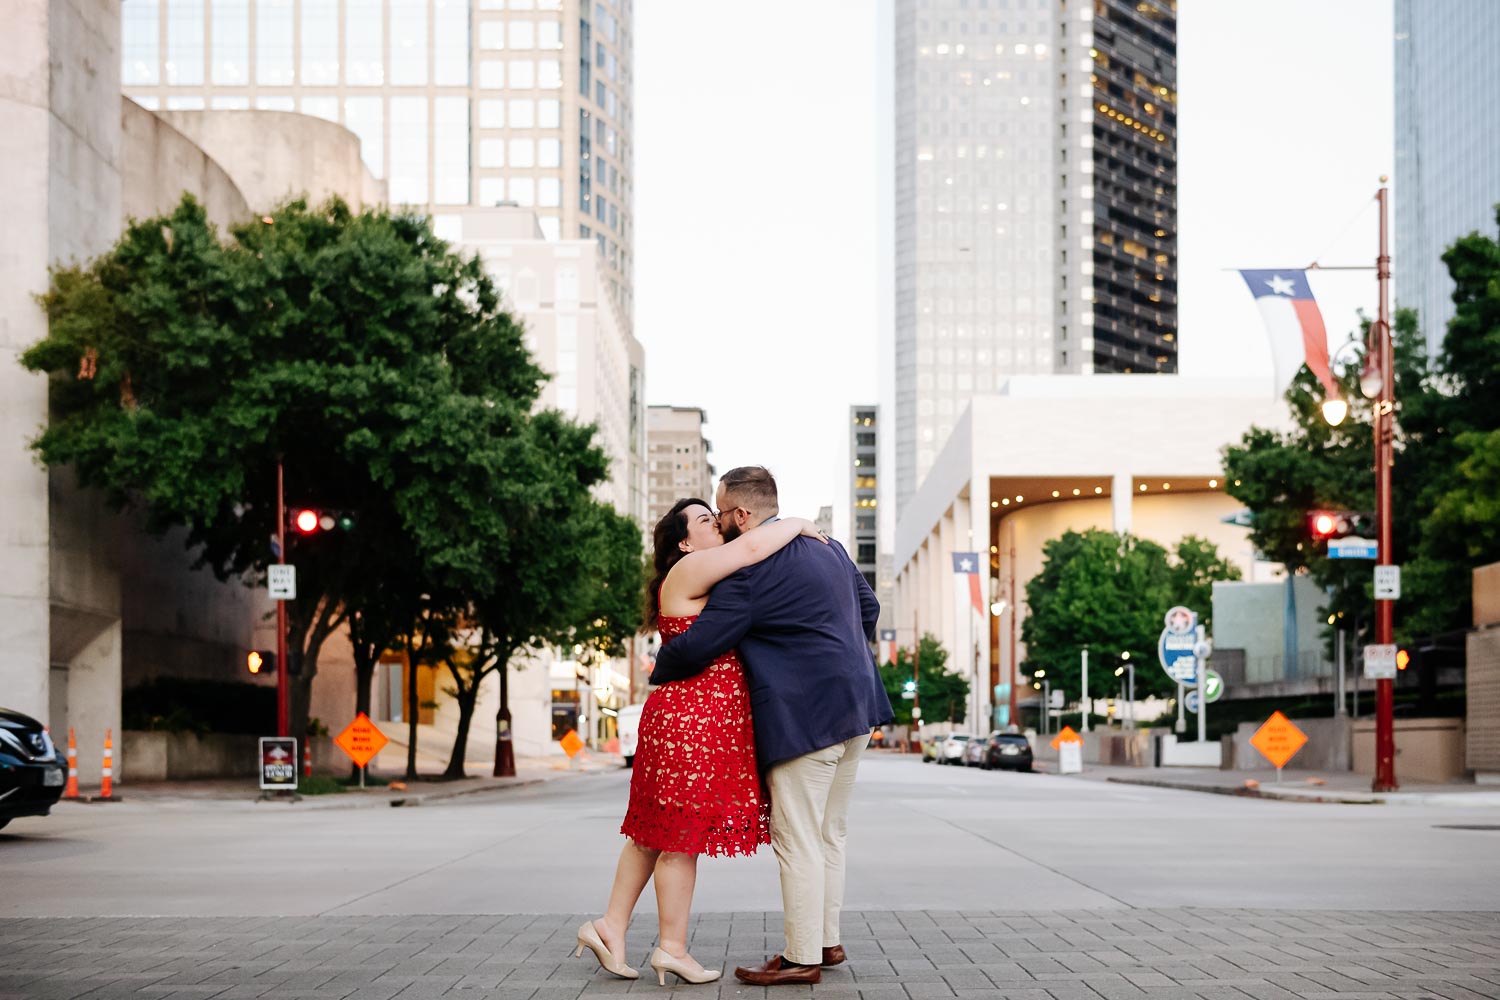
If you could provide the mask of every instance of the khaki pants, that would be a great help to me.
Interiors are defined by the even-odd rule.
[[[869,742],[868,733],[776,765],[768,776],[772,805],[771,839],[780,868],[786,942],[784,957],[790,962],[811,965],[821,964],[823,948],[841,944],[839,922],[843,902],[848,808],[860,756]]]

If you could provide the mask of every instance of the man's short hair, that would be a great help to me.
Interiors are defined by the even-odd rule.
[[[732,469],[722,475],[720,483],[729,499],[746,509],[759,514],[772,515],[779,512],[779,501],[776,483],[773,474],[763,466],[745,466]]]

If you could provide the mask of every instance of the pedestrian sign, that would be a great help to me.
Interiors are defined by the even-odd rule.
[[[261,737],[259,741],[261,766],[260,771],[260,790],[285,789],[294,790],[298,787],[297,770],[297,742],[295,738],[281,737]]]
[[[1250,743],[1275,766],[1279,772],[1285,765],[1307,742],[1307,736],[1278,710],[1257,731],[1251,738]]]
[[[364,768],[389,741],[362,711],[335,739],[335,744],[347,754],[359,768]]]
[[[569,758],[573,758],[584,749],[584,743],[576,731],[571,729],[560,739],[560,745]]]

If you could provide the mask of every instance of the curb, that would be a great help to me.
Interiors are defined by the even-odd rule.
[[[1155,787],[1203,793],[1291,802],[1354,805],[1385,805],[1390,803],[1387,798],[1355,793],[1322,793],[1306,794],[1236,786],[1218,786],[1150,779],[1143,779],[1108,776],[1105,781],[1114,783]]]
[[[427,802],[439,801],[488,792],[503,791],[516,788],[545,784],[554,778],[536,778],[518,779],[503,785],[490,785],[445,792],[440,791],[391,799],[388,804],[394,808],[419,806]]]

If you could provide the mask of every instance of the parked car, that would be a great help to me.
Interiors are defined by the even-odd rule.
[[[983,738],[973,738],[965,746],[963,757],[964,764],[970,767],[982,767],[987,746],[987,740]]]
[[[951,733],[943,740],[939,750],[937,761],[939,764],[964,765],[964,752],[971,736],[965,733]]]
[[[1030,742],[1023,733],[1000,733],[993,733],[985,742],[981,766],[987,769],[1001,768],[1030,772],[1033,768],[1033,752]]]
[[[633,768],[633,759],[636,752],[640,719],[643,705],[635,704],[621,707],[618,711],[616,723],[620,751],[626,768]]]
[[[13,818],[25,816],[45,816],[60,797],[66,780],[67,766],[65,761],[60,760],[55,747],[42,724],[33,718],[16,711],[0,708],[0,827],[5,827]]]

